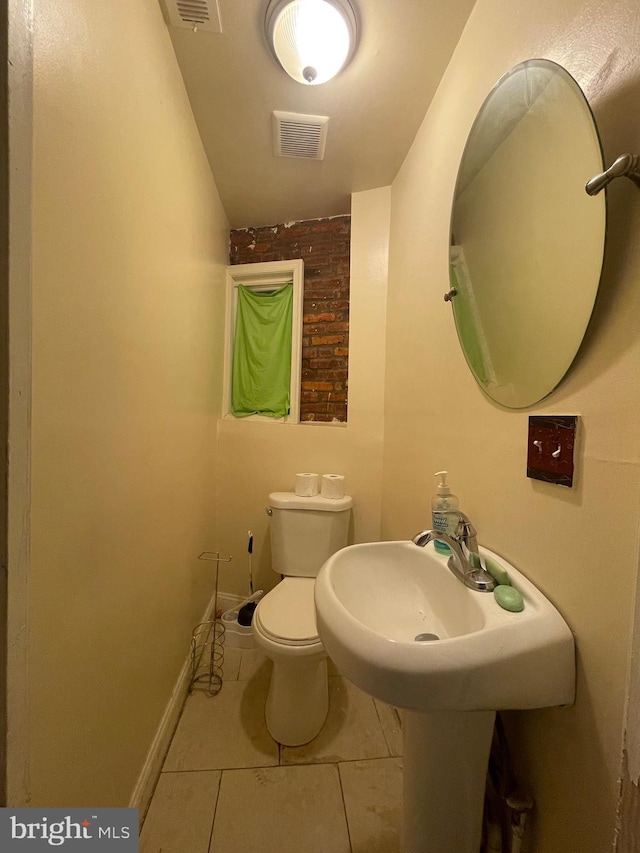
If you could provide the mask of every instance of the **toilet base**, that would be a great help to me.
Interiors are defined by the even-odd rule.
[[[308,657],[299,661],[283,660],[274,661],[265,710],[267,728],[272,737],[280,744],[288,746],[300,746],[314,739],[323,727],[328,711],[328,687],[326,654],[319,656]]]

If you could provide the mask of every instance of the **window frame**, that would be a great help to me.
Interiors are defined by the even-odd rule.
[[[237,421],[256,421],[274,423],[300,423],[300,402],[301,390],[304,263],[302,259],[239,264],[228,266],[226,274],[225,335],[222,418]],[[273,418],[258,414],[240,418],[236,417],[231,410],[231,398],[233,351],[235,339],[235,327],[237,308],[237,289],[240,284],[257,291],[271,290],[293,281],[292,330],[290,392],[290,414],[281,418]]]

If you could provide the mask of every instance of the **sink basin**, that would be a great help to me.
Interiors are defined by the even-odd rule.
[[[512,585],[523,595],[524,610],[512,613],[500,607],[492,594],[468,589],[447,567],[448,558],[437,553],[432,543],[422,548],[407,540],[356,545],[338,551],[323,565],[315,583],[315,598],[319,633],[326,650],[342,674],[368,694],[403,709],[403,853],[476,853],[480,847],[485,783],[496,709],[527,709],[573,703],[575,672],[573,635],[557,610],[519,571],[488,549],[480,548],[481,555],[488,556],[508,572]]]
[[[319,632],[325,648],[341,673],[367,693],[398,707],[422,711],[451,710],[461,711],[536,708],[572,703],[574,696],[574,643],[572,633],[554,606],[517,570],[493,552],[480,547],[480,554],[490,557],[508,571],[512,585],[521,592],[525,605],[522,612],[508,612],[499,606],[492,593],[470,590],[448,570],[447,557],[438,554],[431,543],[422,549],[409,540],[355,545],[338,551],[323,566],[316,581],[315,594]]]

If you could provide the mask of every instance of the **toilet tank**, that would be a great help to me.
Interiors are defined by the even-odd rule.
[[[271,510],[271,543],[272,567],[277,573],[288,576],[315,577],[326,560],[334,553],[347,545],[350,515],[353,502],[350,496],[337,499],[328,499],[320,496],[312,497],[301,497],[289,492],[277,492],[269,494],[269,502]]]

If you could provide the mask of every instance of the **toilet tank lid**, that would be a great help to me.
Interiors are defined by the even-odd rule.
[[[269,504],[271,508],[283,509],[327,511],[336,512],[348,510],[353,506],[353,500],[351,496],[346,495],[338,499],[331,499],[323,497],[319,495],[312,497],[299,496],[292,492],[274,492],[269,495]]]

